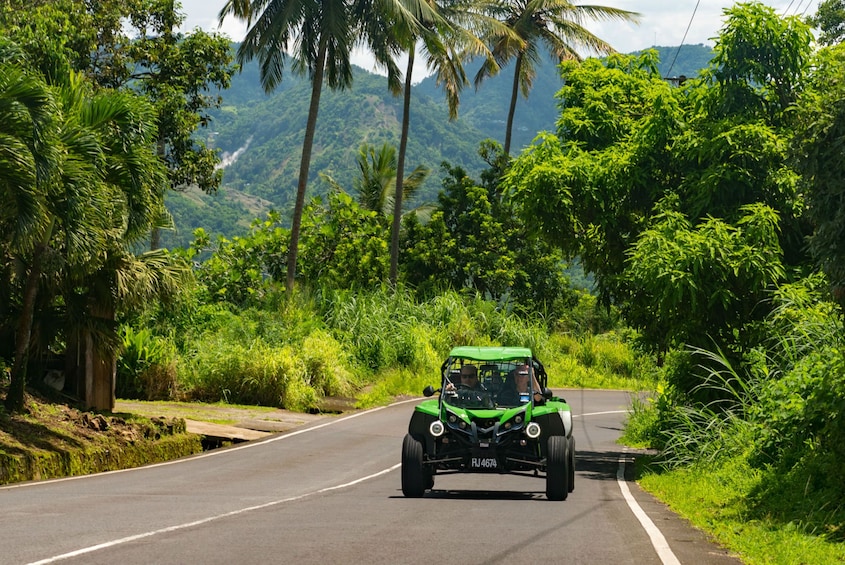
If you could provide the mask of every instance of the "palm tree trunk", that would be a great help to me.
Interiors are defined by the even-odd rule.
[[[392,220],[391,241],[390,284],[395,287],[398,277],[399,234],[401,223],[404,174],[404,167],[409,127],[409,115],[411,95],[413,65],[415,57],[415,47],[412,47],[409,51],[404,90],[403,113],[402,125],[397,165],[396,190],[394,200],[394,211]]]
[[[23,409],[27,374],[28,357],[39,281],[41,274],[41,259],[47,248],[48,235],[36,248],[33,254],[30,269],[26,280],[21,308],[20,316],[15,336],[15,345],[10,384],[5,401],[5,408],[10,412],[17,412]],[[52,233],[52,226],[47,232]]]
[[[516,57],[513,85],[512,88],[512,93],[507,121],[504,148],[503,147],[505,155],[509,155],[515,110],[518,94],[519,79],[520,75],[522,60],[522,53]]]
[[[154,251],[161,247],[161,231],[159,227],[153,226],[151,230],[150,241],[150,250]],[[157,143],[157,154],[163,163],[165,162],[166,154],[166,145],[163,137],[159,136]],[[163,185],[162,190],[162,194],[166,193],[167,187]]]
[[[295,278],[300,230],[312,150],[323,80],[327,49],[327,39],[325,35],[321,38],[317,61],[312,80],[312,91],[302,152],[294,213],[292,221],[290,245],[288,254],[286,286],[287,296],[291,298],[294,285]]]

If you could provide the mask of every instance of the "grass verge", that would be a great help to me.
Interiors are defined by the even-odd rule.
[[[638,481],[641,486],[697,527],[713,536],[716,541],[738,555],[749,565],[813,565],[845,563],[845,545],[805,531],[801,524],[793,522],[783,523],[759,507],[754,507],[750,493],[754,492],[766,478],[763,472],[753,469],[740,457],[712,466],[697,465],[667,471],[652,465],[648,457],[638,461]]]

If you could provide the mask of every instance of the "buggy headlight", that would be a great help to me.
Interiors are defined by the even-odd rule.
[[[436,438],[441,436],[445,432],[445,428],[442,422],[438,420],[434,420],[430,425],[429,430],[432,436]]]
[[[541,429],[540,425],[536,422],[532,421],[533,422],[529,422],[525,429],[525,433],[528,438],[533,439],[537,439],[541,434]]]

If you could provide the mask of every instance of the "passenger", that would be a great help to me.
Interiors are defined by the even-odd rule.
[[[529,376],[533,382],[533,401],[542,403],[543,399],[539,383],[528,365],[520,365],[510,374],[504,388],[499,395],[499,404],[514,406],[528,402],[530,393],[529,386]]]

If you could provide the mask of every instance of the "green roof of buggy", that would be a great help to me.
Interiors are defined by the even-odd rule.
[[[532,354],[530,348],[520,347],[464,346],[454,347],[450,352],[450,357],[454,357],[482,361],[508,361],[510,360],[532,358]]]

